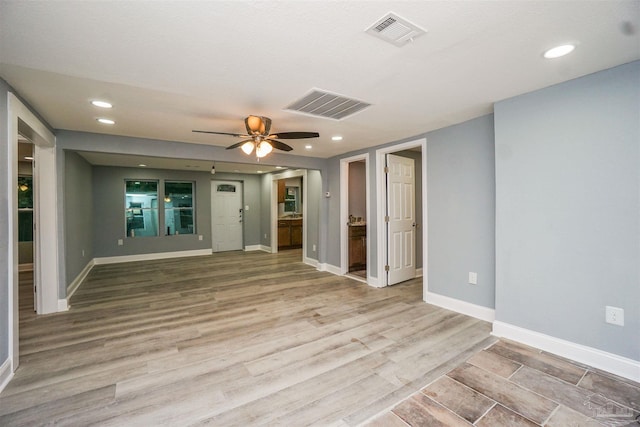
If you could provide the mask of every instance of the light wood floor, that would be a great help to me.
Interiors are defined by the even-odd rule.
[[[385,289],[374,289],[354,280],[320,272],[300,262],[301,251],[287,251],[276,255],[259,252],[230,252],[211,256],[96,266],[71,300],[70,312],[38,317],[29,312],[29,303],[25,301],[20,326],[20,367],[0,398],[0,425],[181,425],[355,425],[375,417],[496,341],[489,336],[490,324],[423,303],[421,281],[416,280]]]

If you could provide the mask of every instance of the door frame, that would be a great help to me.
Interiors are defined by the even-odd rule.
[[[287,170],[281,173],[271,175],[271,205],[270,242],[271,253],[278,253],[277,237],[278,215],[278,205],[277,198],[278,192],[277,181],[281,179],[293,178],[298,177],[302,177],[302,211],[303,219],[302,223],[303,228],[302,233],[302,261],[307,260],[307,233],[308,219],[307,212],[308,182],[306,169],[299,169],[295,170]]]
[[[389,146],[376,150],[376,186],[377,190],[376,211],[377,261],[378,287],[384,287],[388,286],[388,276],[383,268],[387,262],[387,256],[388,248],[386,226],[384,219],[387,205],[386,184],[384,169],[386,154],[392,154],[396,152],[419,147],[421,150],[422,218],[422,245],[423,299],[425,299],[428,291],[428,231],[427,186],[427,141],[425,137],[418,139],[409,141]]]
[[[342,275],[347,274],[349,265],[348,226],[348,218],[349,214],[348,210],[349,190],[349,164],[353,162],[365,160],[365,187],[366,207],[365,220],[367,224],[366,230],[367,248],[369,247],[371,241],[370,232],[371,228],[369,224],[370,214],[370,184],[369,153],[362,154],[340,159],[340,237],[341,259],[340,271]],[[371,251],[367,249],[367,283],[371,283],[371,259]]]
[[[23,122],[34,133],[29,136],[34,145],[34,222],[36,226],[34,233],[34,280],[39,286],[36,301],[37,314],[44,314],[67,310],[66,299],[58,300],[59,274],[58,254],[62,246],[59,238],[58,221],[56,159],[56,140],[54,135],[35,114],[30,111],[13,93],[8,92],[7,101],[8,110],[7,143],[8,151],[7,162],[8,186],[7,190],[8,200],[7,206],[8,220],[8,239],[11,248],[8,252],[8,287],[9,357],[12,372],[17,369],[19,362],[19,347],[18,258],[17,182],[18,172],[18,135],[19,121]]]

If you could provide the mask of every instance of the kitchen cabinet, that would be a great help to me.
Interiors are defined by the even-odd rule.
[[[349,271],[362,270],[360,269],[366,268],[366,262],[367,258],[366,253],[366,225],[361,225],[359,226],[349,226]]]
[[[278,221],[278,249],[285,249],[302,248],[302,221],[301,217],[296,219],[282,219]]]
[[[285,201],[285,196],[286,190],[285,185],[285,181],[286,180],[282,179],[277,181],[278,188],[277,195],[277,199],[278,203],[284,203]]]

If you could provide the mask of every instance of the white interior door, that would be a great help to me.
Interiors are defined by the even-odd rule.
[[[414,278],[416,273],[415,260],[415,163],[413,159],[387,154],[387,213],[388,217],[387,226],[387,259],[388,271],[387,284],[391,285]]]
[[[228,181],[212,181],[211,190],[212,195],[211,199],[212,237],[212,248],[213,252],[229,251],[243,249],[243,232],[242,185],[240,182]]]

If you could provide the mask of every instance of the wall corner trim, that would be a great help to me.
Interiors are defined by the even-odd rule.
[[[494,321],[492,335],[497,337],[509,339],[594,367],[640,383],[640,361],[638,361],[590,347],[575,343],[499,321]]]
[[[57,312],[64,312],[69,310],[68,299],[66,298],[62,298],[64,299],[58,299],[57,304]]]
[[[493,322],[495,319],[495,310],[490,308],[485,307],[449,297],[431,292],[427,292],[425,296],[425,302],[434,305],[450,310],[472,317],[489,322]]]
[[[8,384],[13,377],[13,373],[11,369],[11,361],[8,357],[0,366],[0,394]]]
[[[131,255],[106,257],[96,257],[93,261],[95,265],[111,264],[118,263],[138,261],[143,261],[164,259],[197,256],[212,255],[212,249],[200,249],[198,250],[191,250],[171,252],[152,253]]]

